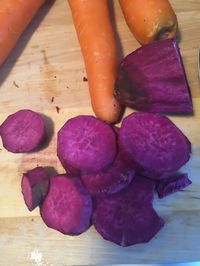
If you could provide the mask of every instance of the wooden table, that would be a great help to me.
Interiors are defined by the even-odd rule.
[[[126,248],[119,247],[102,239],[92,227],[85,233],[77,237],[65,236],[51,229],[47,228],[40,218],[38,209],[30,213],[23,202],[20,185],[22,173],[38,165],[52,166],[60,173],[64,172],[56,156],[56,133],[68,118],[80,114],[92,114],[87,86],[87,82],[83,81],[85,73],[82,57],[68,6],[65,0],[58,0],[53,4],[49,3],[42,8],[37,16],[23,35],[14,51],[0,70],[0,124],[10,114],[22,108],[29,108],[45,115],[51,139],[48,146],[38,153],[24,154],[14,154],[7,152],[0,143],[0,265],[4,266],[19,265],[40,265],[45,266],[106,264],[123,263],[155,263],[200,260],[200,91],[197,64],[197,53],[200,42],[200,0],[171,0],[178,17],[181,36],[180,46],[192,94],[194,109],[194,116],[174,116],[170,118],[179,126],[192,142],[193,151],[192,158],[182,170],[188,172],[193,184],[184,191],[162,200],[155,199],[155,205],[158,212],[166,221],[166,226],[150,243]],[[136,49],[139,45],[130,32],[125,23],[117,0],[114,4],[113,17],[116,22],[116,29],[124,55]],[[132,112],[128,108],[126,114]]]

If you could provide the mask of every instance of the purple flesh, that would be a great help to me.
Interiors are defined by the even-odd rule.
[[[54,229],[59,231],[64,234],[75,235],[81,234],[89,228],[91,219],[92,211],[92,202],[91,197],[88,192],[83,185],[80,179],[76,177],[69,177],[65,175],[58,175],[51,178],[49,191],[42,205],[40,210],[42,218],[47,226]]]
[[[177,176],[173,176],[162,180],[158,181],[156,186],[156,190],[158,194],[159,198],[163,198],[176,192],[181,190],[185,188],[191,184],[192,184],[191,180],[188,178],[188,174],[184,173]]]
[[[191,98],[188,84],[181,56],[177,42],[173,39],[169,39],[165,40],[157,41],[147,45],[143,46],[130,54],[124,59],[120,65],[117,77],[115,90],[117,98],[121,103],[140,111],[164,113],[190,113],[193,111]]]
[[[68,120],[58,133],[58,140],[57,153],[60,160],[64,168],[68,170],[71,169],[71,172],[91,173],[100,171],[106,168],[113,162],[116,155],[117,150],[117,146],[116,135],[112,127],[109,125],[92,116],[81,115]]]
[[[14,153],[18,153],[29,152],[39,147],[43,142],[45,140],[46,134],[45,124],[43,118],[37,113],[33,111],[24,109],[17,112],[13,114],[8,116],[6,120],[3,123],[0,128],[0,134],[2,139],[3,145],[7,150]]]
[[[115,160],[111,166],[107,169],[103,171],[94,174],[82,175],[81,177],[86,187],[92,195],[96,195],[96,196],[100,195],[111,194],[118,192],[128,186],[134,177],[135,173],[135,171],[132,165],[128,163],[123,155],[119,152]]]
[[[156,114],[140,112],[135,112],[125,118],[122,123],[119,135],[119,144],[133,159],[133,160],[143,168],[142,173],[144,175],[155,179],[159,179],[163,178],[167,175],[169,175],[177,170],[189,160],[191,151],[191,145],[189,141],[186,137],[167,117]]]
[[[23,174],[21,185],[23,197],[26,204],[29,210],[31,211],[41,204],[45,197],[48,191],[49,181],[47,174],[44,168],[42,167],[37,167],[32,170],[28,171],[27,173]]]
[[[150,241],[159,231],[164,225],[163,219],[159,217],[155,211],[152,206],[152,202],[154,189],[154,182],[147,179],[141,176],[136,176],[128,187],[118,193],[105,197],[101,197],[96,199],[96,208],[93,215],[93,223],[96,229],[101,236],[105,239],[115,243],[122,246],[128,246],[136,244],[143,243]]]

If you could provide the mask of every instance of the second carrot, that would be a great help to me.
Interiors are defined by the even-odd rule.
[[[110,21],[109,12],[108,0],[68,0],[72,13],[74,23],[84,59],[89,85],[92,107],[96,116],[102,120],[111,123],[116,122],[118,119],[120,111],[120,105],[113,95],[117,66],[117,55],[114,32]]]

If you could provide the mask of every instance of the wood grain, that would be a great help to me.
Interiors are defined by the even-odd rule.
[[[197,65],[197,50],[200,44],[200,0],[172,0],[171,2],[178,16],[181,40],[180,47],[193,98],[194,116],[171,116],[171,118],[191,140],[193,151],[192,158],[181,171],[188,172],[193,184],[184,191],[162,200],[155,199],[155,205],[158,212],[166,221],[166,225],[153,241],[145,245],[139,245],[127,248],[122,248],[103,240],[95,231],[93,227],[89,229],[87,233],[77,237],[65,236],[45,226],[39,215],[39,211],[28,212],[22,198],[20,185],[22,173],[37,165],[50,166],[60,173],[64,172],[56,156],[56,133],[67,119],[78,114],[93,114],[91,107],[87,85],[83,80],[86,74],[80,49],[75,32],[69,8],[65,0],[49,1],[40,11],[21,38],[13,52],[0,70],[0,90],[1,94],[0,103],[0,124],[11,113],[23,108],[29,108],[41,113],[45,116],[51,138],[48,146],[39,152],[26,155],[8,153],[0,144],[0,265],[14,266],[35,265],[50,266],[134,263],[157,263],[200,260],[200,232],[199,228],[200,220],[200,90]],[[121,57],[136,49],[139,45],[130,32],[125,22],[117,0],[113,1],[112,16],[115,28],[119,51]],[[127,109],[126,115],[133,110]],[[58,113],[56,106],[61,109]]]

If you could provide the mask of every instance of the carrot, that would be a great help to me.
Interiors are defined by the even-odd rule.
[[[1,0],[0,3],[0,66],[4,62],[7,57],[16,44],[20,36],[25,29],[40,7],[46,0]]]
[[[163,39],[171,38],[175,37],[177,31],[178,25],[176,15],[173,9],[168,0],[119,0],[126,21],[131,31],[138,41],[142,44],[146,44],[156,40]]]
[[[108,0],[68,0],[72,13],[74,23],[84,59],[88,81],[92,107],[96,116],[104,121],[112,123],[117,121],[120,113],[120,105],[113,95],[117,66],[117,54],[114,33],[109,15]]]

